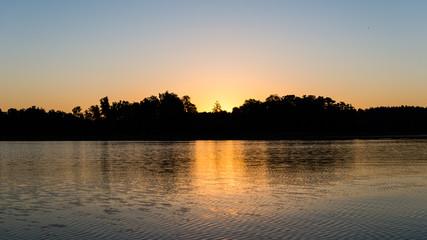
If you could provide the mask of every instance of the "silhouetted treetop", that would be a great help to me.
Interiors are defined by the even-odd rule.
[[[85,119],[94,121],[95,120],[99,120],[101,117],[101,113],[100,109],[98,105],[93,105],[88,108],[90,109],[85,110],[84,115],[84,117]]]
[[[188,95],[184,95],[186,96],[183,96],[181,100],[182,100],[184,107],[184,111],[187,113],[193,114],[197,113],[197,108],[192,102],[191,104],[191,99]]]
[[[101,98],[98,105],[92,105],[87,109],[83,111],[80,106],[74,107],[70,113],[52,110],[46,111],[42,108],[34,106],[18,110],[12,107],[5,112],[0,110],[0,136],[35,136],[52,135],[59,136],[64,134],[73,135],[97,135],[120,134],[154,135],[159,134],[191,134],[196,136],[206,134],[233,136],[261,133],[265,136],[292,133],[359,133],[363,134],[396,132],[413,133],[427,133],[427,108],[406,106],[394,107],[381,107],[356,110],[352,105],[326,97],[310,95],[297,96],[293,95],[280,96],[276,94],[268,96],[264,101],[253,99],[246,99],[241,106],[235,107],[231,113],[222,110],[220,103],[216,101],[211,112],[198,113],[196,105],[191,102],[191,98],[187,94],[180,98],[176,93],[166,92],[144,98],[138,102],[130,102],[123,100],[110,103],[108,96]]]
[[[176,94],[167,92],[159,94],[160,103],[159,110],[160,116],[164,118],[175,117],[179,115],[182,115],[185,111],[184,104],[182,101]]]
[[[72,109],[72,113],[75,117],[82,118],[83,118],[83,115],[82,110],[80,106],[77,106]]]
[[[100,108],[101,116],[107,119],[109,119],[111,118],[110,111],[110,106],[108,97],[105,97],[100,99]]]
[[[219,102],[217,100],[214,104],[214,105],[212,109],[212,113],[218,113],[222,112],[222,108]]]

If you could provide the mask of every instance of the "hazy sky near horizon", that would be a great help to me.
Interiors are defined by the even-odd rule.
[[[291,94],[325,96],[351,104],[357,108],[405,105],[427,106],[427,1],[419,0],[353,1],[326,0],[322,1],[224,0],[206,1],[202,0],[144,1],[75,0],[71,1],[41,0],[1,0],[0,5],[0,108],[4,111],[9,108],[25,108],[33,105],[70,112],[73,107],[79,105],[85,109],[107,95],[111,101],[125,100],[139,101],[146,97],[168,90],[181,96],[189,95],[200,111],[210,111],[217,99],[226,111],[240,105],[248,98],[263,100],[271,94],[286,95]]]

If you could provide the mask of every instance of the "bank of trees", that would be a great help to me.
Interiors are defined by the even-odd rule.
[[[77,137],[94,136],[102,136],[107,138],[112,135],[135,136],[139,137],[160,135],[165,136],[172,135],[177,136],[202,137],[206,135],[229,137],[252,136],[285,136],[289,134],[350,134],[395,133],[427,133],[427,108],[406,106],[396,107],[384,107],[365,109],[356,109],[350,105],[343,102],[338,102],[328,97],[305,95],[301,97],[290,95],[283,96],[271,95],[264,101],[252,99],[245,100],[241,106],[235,108],[230,112],[222,111],[220,104],[216,102],[211,112],[199,113],[189,96],[180,97],[174,93],[166,92],[158,95],[145,98],[139,102],[118,101],[110,103],[108,97],[101,98],[99,103],[84,110],[79,106],[72,109],[71,113],[51,110],[47,111],[35,106],[25,109],[10,109],[4,112],[0,110],[0,129],[2,137],[37,136],[73,136]]]

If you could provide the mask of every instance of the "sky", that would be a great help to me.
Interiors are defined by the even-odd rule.
[[[85,0],[60,1],[54,0],[0,0],[0,109],[23,108],[33,106],[70,112],[73,107],[80,106],[84,109],[99,103],[99,99],[107,95],[111,101],[126,100],[132,102],[167,91],[174,92],[180,96],[189,95],[200,111],[211,111],[215,101],[219,101],[224,110],[230,110],[250,98],[265,100],[270,94],[287,95],[312,95],[328,97],[351,104],[357,108],[406,105],[427,107],[427,0],[346,1],[338,0],[289,1],[259,0],[214,0],[133,1]]]

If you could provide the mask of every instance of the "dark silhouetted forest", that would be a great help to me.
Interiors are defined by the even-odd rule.
[[[328,97],[305,95],[301,97],[293,95],[280,96],[272,95],[263,101],[252,99],[245,100],[242,106],[233,108],[232,112],[223,111],[219,102],[214,103],[212,111],[199,113],[189,96],[180,97],[173,93],[166,92],[155,96],[148,97],[139,102],[118,101],[110,103],[108,97],[101,98],[99,103],[84,110],[79,106],[73,108],[71,113],[53,110],[47,111],[35,106],[25,109],[16,110],[12,108],[4,112],[0,110],[0,139],[144,139],[205,139],[209,138],[222,139],[256,138],[261,139],[277,139],[291,137],[315,135],[320,136],[337,136],[351,135],[356,136],[390,134],[427,134],[427,108],[423,107],[402,106],[398,107],[381,107],[365,109],[355,109],[352,105],[336,101]]]

